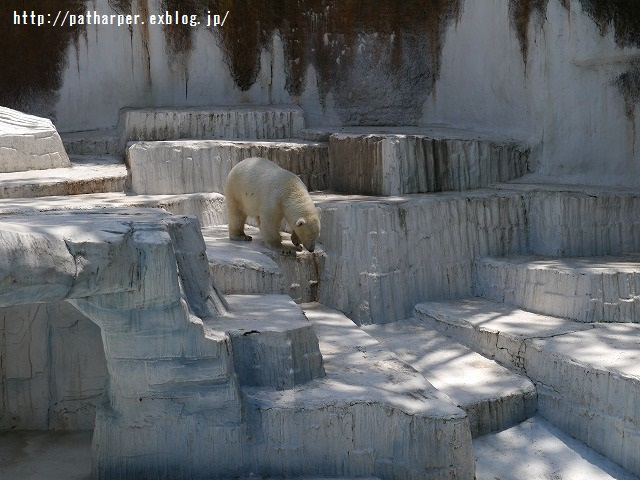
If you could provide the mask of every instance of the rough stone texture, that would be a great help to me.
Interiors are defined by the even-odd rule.
[[[224,107],[158,108],[138,109],[126,108],[121,111],[119,121],[120,151],[124,152],[127,142],[134,140],[173,140],[185,138],[196,139],[276,139],[293,138],[304,126],[303,110],[299,107],[291,105],[284,106],[280,105],[259,106],[253,105],[245,107]]]
[[[234,360],[234,369],[241,386],[253,386],[289,389],[325,375],[322,359],[315,332],[300,308],[286,295],[230,295],[225,297],[228,305],[226,317],[207,322],[205,328],[211,328],[216,331],[224,331],[230,336]]]
[[[180,140],[172,141],[137,142],[130,145],[126,150],[127,162],[131,170],[132,190],[139,194],[173,194],[203,192],[214,192],[223,193],[226,179],[231,168],[244,159],[255,156],[268,158],[281,167],[298,175],[310,191],[327,189],[330,185],[328,151],[327,144],[301,141],[233,141],[211,140]]]
[[[526,377],[516,374],[436,331],[426,328],[423,322],[414,318],[411,318],[383,325],[370,325],[362,328],[369,334],[376,338],[379,342],[417,370],[440,391],[444,393],[468,414],[472,434],[473,438],[492,432],[504,430],[532,416],[537,409],[537,396],[535,386]]]
[[[70,162],[59,135],[53,123],[48,119],[25,114],[21,112],[4,107],[0,107],[0,173],[17,172],[32,170],[66,167],[70,166]]]
[[[320,239],[328,256],[320,281],[319,302],[344,312],[357,323],[386,323],[409,317],[416,303],[430,299],[457,298],[471,294],[473,280],[472,262],[477,256],[502,255],[527,251],[527,221],[523,198],[515,193],[476,191],[468,194],[446,193],[390,198],[325,195],[311,195],[321,212],[322,233]]]
[[[499,184],[500,189],[519,191],[526,196],[530,231],[530,253],[551,256],[592,256],[615,255],[640,251],[640,192],[636,189],[581,186],[530,184]]]
[[[286,293],[298,303],[310,302],[318,299],[321,277],[327,255],[318,243],[314,252],[301,251],[294,255],[281,255],[264,245],[257,227],[245,226],[245,232],[253,237],[252,242],[233,242],[228,239],[228,227],[224,226],[209,227],[202,230],[206,245],[211,274],[221,292],[227,294],[253,294]],[[290,233],[281,233],[285,242],[290,242]]]
[[[0,359],[0,431],[13,430],[89,430],[94,428],[95,410],[104,390],[107,376],[106,363],[99,328],[92,322],[65,301],[43,304],[31,304],[0,308]]]
[[[125,165],[115,157],[91,157],[80,159],[75,157],[68,167],[23,172],[0,173],[0,198],[28,198],[49,196],[112,192],[122,192],[127,188],[128,180],[128,174]]]
[[[375,476],[385,479],[472,479],[474,475],[474,462],[468,421],[464,412],[453,405],[447,397],[439,392],[416,371],[383,348],[376,340],[359,329],[341,313],[313,304],[302,307],[318,335],[327,376],[303,387],[281,392],[244,388],[247,414],[254,418],[254,427],[249,433],[253,446],[249,463],[256,465],[255,471],[276,476],[286,470],[288,475],[349,476]],[[297,428],[289,428],[288,417]]]
[[[116,129],[105,129],[103,130],[97,130],[62,133],[61,136],[65,149],[69,155],[92,155],[96,156],[111,155],[116,155],[120,154],[118,133]]]
[[[538,392],[538,406],[540,414],[560,428],[635,474],[640,474],[640,460],[637,455],[640,448],[640,431],[636,420],[639,416],[637,399],[640,394],[640,366],[638,348],[640,324],[587,324],[534,314],[483,299],[470,299],[456,302],[434,302],[416,305],[416,314],[430,326],[437,328],[479,352],[523,372],[536,383]]]
[[[449,129],[414,129],[405,127],[397,129],[375,130],[364,128],[332,134],[329,139],[332,179],[332,188],[340,193],[393,196],[406,194],[448,191],[459,191],[486,187],[492,183],[506,181],[520,177],[527,172],[529,148],[508,139],[493,138],[475,133]]]
[[[475,263],[474,293],[480,296],[519,307],[533,312],[587,322],[629,322],[640,323],[640,257],[636,255],[619,257],[600,257],[556,258],[529,256],[478,259]]]

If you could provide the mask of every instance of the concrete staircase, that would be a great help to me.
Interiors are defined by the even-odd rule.
[[[473,479],[551,478],[633,478],[640,473],[636,401],[638,387],[636,309],[640,260],[632,256],[602,256],[634,251],[622,226],[615,236],[590,248],[584,233],[579,253],[601,257],[568,259],[560,256],[578,244],[559,231],[548,240],[543,233],[555,203],[571,203],[580,191],[519,183],[494,183],[516,180],[527,172],[528,147],[511,139],[444,128],[367,128],[305,129],[302,110],[289,106],[252,108],[124,109],[118,130],[62,135],[72,166],[38,171],[0,174],[0,214],[80,208],[129,207],[162,208],[174,214],[198,216],[213,280],[234,313],[222,322],[204,324],[211,335],[228,335],[233,348],[234,368],[242,390],[248,456],[242,459],[254,478],[326,478]],[[254,242],[241,244],[227,240],[222,190],[228,171],[241,159],[256,155],[265,156],[302,177],[321,211],[323,228],[320,248],[291,257],[277,255],[262,244],[258,229],[250,227]],[[596,191],[596,198],[614,198],[633,206],[640,194]],[[504,444],[519,445],[518,468],[508,468],[512,457],[499,458]],[[580,205],[580,216],[602,208],[604,200],[595,207]],[[607,225],[603,220],[592,232],[600,240]],[[627,217],[634,226],[640,222],[631,207]],[[535,445],[556,445],[545,452]]]

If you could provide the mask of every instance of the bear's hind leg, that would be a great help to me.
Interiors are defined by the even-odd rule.
[[[230,198],[227,202],[227,213],[228,223],[229,239],[235,241],[251,241],[252,237],[245,234],[244,227],[247,216]]]

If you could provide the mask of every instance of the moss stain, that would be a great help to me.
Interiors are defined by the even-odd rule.
[[[529,29],[532,21],[536,29],[540,29],[544,23],[549,0],[509,0],[509,14],[512,27],[515,31],[519,42],[523,60],[526,66],[528,57],[529,43]]]

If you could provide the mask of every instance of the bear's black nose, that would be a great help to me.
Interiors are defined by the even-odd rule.
[[[309,248],[308,249],[309,252],[313,252],[315,248],[313,247]]]

